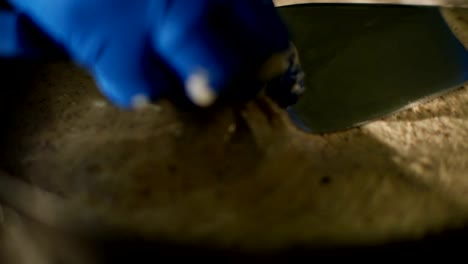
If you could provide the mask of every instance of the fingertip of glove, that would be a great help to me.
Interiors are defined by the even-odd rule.
[[[150,90],[146,87],[140,87],[136,84],[131,84],[125,85],[121,84],[117,85],[113,82],[107,80],[101,76],[100,77],[96,77],[97,85],[104,97],[117,107],[125,110],[129,110],[140,109],[150,104],[157,99],[157,96],[153,90]]]
[[[206,108],[214,104],[218,96],[216,91],[210,84],[210,80],[207,71],[203,70],[197,70],[188,77],[185,83],[185,87],[187,96],[192,103],[200,107]]]
[[[145,94],[136,94],[131,97],[131,101],[130,105],[132,109],[136,109],[136,110],[145,108],[146,107],[150,105],[152,101],[149,96],[148,96]]]
[[[128,110],[137,110],[142,109],[150,105],[154,100],[148,95],[144,93],[140,93],[128,96],[121,96],[111,95],[104,93],[105,97],[114,105],[121,109]]]

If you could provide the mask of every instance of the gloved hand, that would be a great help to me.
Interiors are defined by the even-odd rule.
[[[272,97],[293,99],[302,92],[302,74],[297,62],[297,55],[291,47],[287,30],[277,13],[271,0],[62,0],[8,0],[15,11],[0,11],[0,56],[14,57],[23,56],[39,56],[63,51],[92,75],[103,94],[115,104],[124,108],[130,108],[143,102],[154,101],[168,94],[176,86],[183,87],[185,95],[196,105],[204,107],[212,105],[220,97],[231,97],[248,98],[256,93],[273,77],[274,83],[270,84]]]

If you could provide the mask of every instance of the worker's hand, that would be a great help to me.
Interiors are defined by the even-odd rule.
[[[302,90],[302,73],[295,60],[295,53],[291,47],[287,30],[279,17],[271,0],[58,0],[8,0],[14,11],[0,13],[0,55],[12,57],[46,55],[56,51],[63,51],[92,74],[103,94],[118,106],[127,108],[164,97],[174,87],[183,87],[185,95],[196,105],[204,107],[213,104],[218,98],[248,98],[258,92],[268,80],[275,79],[270,85],[272,96],[293,101]]]

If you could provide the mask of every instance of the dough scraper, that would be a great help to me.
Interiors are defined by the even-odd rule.
[[[287,109],[291,117],[300,128],[312,133],[324,133],[338,131],[362,125],[402,110],[417,103],[422,102],[461,87],[468,79],[468,51],[450,28],[440,11],[440,6],[468,6],[468,0],[392,0],[377,1],[373,0],[340,0],[336,1],[316,0],[294,0],[286,1],[278,0],[276,3],[280,14],[290,29],[292,40],[298,49],[301,66],[305,72],[305,90],[298,102]]]

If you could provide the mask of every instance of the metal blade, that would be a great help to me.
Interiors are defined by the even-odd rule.
[[[274,0],[275,6],[279,7],[282,6],[302,4],[364,4],[387,5],[403,5],[426,6],[434,6],[457,7],[468,7],[468,0]]]
[[[306,90],[299,102],[288,109],[292,117],[299,126],[312,133],[321,133],[332,132],[358,126],[401,110],[410,105],[425,99],[445,93],[459,87],[468,80],[468,52],[451,31],[437,8],[432,7],[385,6],[367,5],[298,5],[278,8],[280,13],[290,28],[293,40],[298,49],[303,68],[306,73]]]

